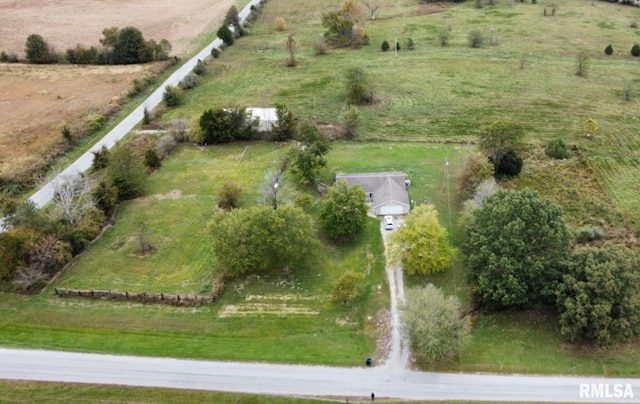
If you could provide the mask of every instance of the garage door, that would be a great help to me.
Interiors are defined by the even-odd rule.
[[[391,204],[387,204],[389,205],[384,205],[379,207],[379,210],[378,215],[384,216],[385,215],[401,215],[405,212],[403,212],[403,208],[401,205]]]

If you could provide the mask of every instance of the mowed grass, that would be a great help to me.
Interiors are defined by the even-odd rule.
[[[602,2],[592,6],[576,0],[568,0],[556,5],[555,16],[543,16],[545,4],[515,3],[511,9],[505,0],[478,10],[472,1],[457,5],[430,6],[407,0],[390,2],[378,11],[376,21],[362,22],[372,41],[370,45],[356,50],[347,49],[329,50],[327,55],[315,56],[312,44],[322,39],[321,14],[335,8],[337,1],[310,1],[270,1],[251,33],[226,50],[221,57],[210,64],[209,78],[191,92],[185,106],[165,115],[166,120],[199,115],[205,108],[236,106],[246,107],[269,106],[279,101],[288,105],[302,118],[317,117],[318,121],[338,123],[345,104],[345,70],[353,65],[363,68],[373,85],[376,104],[358,107],[365,121],[360,134],[360,140],[456,142],[474,141],[479,128],[484,124],[503,119],[518,121],[526,128],[528,142],[536,146],[558,137],[584,150],[589,162],[625,217],[637,224],[640,219],[638,144],[637,130],[640,125],[637,100],[625,101],[622,91],[627,82],[634,83],[637,93],[640,86],[639,62],[628,53],[640,32],[630,24],[639,18],[637,8]],[[472,29],[480,29],[487,37],[492,31],[497,45],[486,44],[480,49],[469,49],[466,36]],[[298,45],[297,68],[286,67],[285,39],[293,31]],[[590,55],[590,65],[587,78],[575,75],[575,58],[582,49]],[[594,140],[586,140],[584,125],[586,118],[594,118],[601,128]],[[397,38],[401,47],[400,53],[379,51],[382,40],[394,42]],[[438,32],[444,28],[450,29],[451,41],[448,47],[438,46]],[[287,22],[287,30],[275,31],[274,19],[282,16]],[[604,47],[613,44],[615,55],[605,56]],[[415,43],[415,51],[405,50],[408,37]]]

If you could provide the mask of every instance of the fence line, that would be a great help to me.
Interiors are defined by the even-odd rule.
[[[72,297],[77,297],[93,299],[113,300],[120,301],[132,301],[144,303],[169,304],[177,305],[196,306],[215,303],[218,300],[216,295],[207,296],[189,295],[177,295],[160,293],[156,294],[123,292],[107,290],[80,290],[61,288],[55,288],[54,296],[63,298]]]

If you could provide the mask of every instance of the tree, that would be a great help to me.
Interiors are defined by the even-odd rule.
[[[348,103],[353,104],[358,104],[369,103],[373,101],[373,92],[368,79],[363,69],[359,67],[352,67],[346,70],[346,94]]]
[[[235,40],[233,34],[229,28],[228,25],[224,24],[218,29],[217,33],[217,37],[221,39],[227,46],[231,46],[233,45]]]
[[[30,63],[39,64],[45,64],[57,62],[54,54],[49,45],[42,36],[36,34],[32,34],[27,38],[25,48],[25,52],[26,58]]]
[[[440,289],[431,284],[424,287],[407,289],[406,302],[401,308],[401,320],[402,324],[401,331],[408,340],[412,353],[421,360],[434,360],[443,359],[451,356],[461,348],[468,340],[470,326],[468,317],[461,317],[460,303],[455,296],[445,296]]]
[[[286,47],[287,50],[289,54],[289,58],[287,61],[287,66],[292,67],[296,66],[296,62],[295,57],[297,49],[297,45],[294,37],[294,33],[290,33],[287,38]]]
[[[294,138],[296,131],[296,122],[294,113],[285,104],[279,103],[275,103],[277,122],[273,125],[272,132],[272,139],[275,141],[281,141]]]
[[[210,224],[213,251],[216,258],[217,266],[229,276],[234,277],[247,273],[260,273],[272,270],[296,267],[302,265],[313,256],[313,252],[317,249],[318,243],[314,230],[314,224],[312,218],[300,209],[291,205],[284,205],[279,209],[275,210],[268,206],[259,206],[246,209],[235,209],[228,212],[219,212],[215,213]]]
[[[499,179],[508,178],[512,178],[518,176],[521,171],[523,164],[523,159],[519,156],[517,152],[512,149],[506,149],[502,154],[500,160],[494,162],[494,155],[490,159],[491,163],[493,163],[494,167],[494,174],[495,178]]]
[[[239,17],[239,13],[235,5],[232,5],[229,9],[225,16],[224,24],[228,26],[233,26],[235,30],[240,30],[241,26]]]
[[[141,51],[145,46],[145,42],[142,34],[140,30],[134,27],[126,27],[119,31],[117,41],[114,47],[115,63],[120,64],[131,64],[142,63],[150,61],[152,59],[147,57],[141,58]]]
[[[145,186],[146,170],[141,159],[137,158],[128,146],[119,145],[113,149],[109,166],[107,176],[111,184],[117,188],[117,194],[120,201],[131,199],[143,195],[145,190]]]
[[[623,245],[607,245],[601,248],[582,247],[572,254],[567,271],[559,288],[556,302],[560,315],[561,334],[572,342],[587,342],[602,346],[609,345],[615,341],[627,341],[632,337],[640,334],[640,260],[637,253]]]
[[[483,306],[493,308],[524,307],[540,302],[550,302],[561,279],[561,272],[568,259],[568,250],[572,243],[572,234],[565,224],[561,208],[547,200],[542,200],[537,192],[526,189],[522,191],[508,191],[500,190],[485,199],[482,207],[473,211],[473,217],[466,229],[466,241],[463,245],[468,271],[468,279],[481,299]]]
[[[54,195],[52,201],[54,207],[54,211],[58,217],[63,219],[68,222],[71,226],[75,226],[85,213],[95,205],[92,196],[94,185],[88,178],[79,173],[74,174],[58,175],[54,181]]]
[[[587,77],[590,63],[590,58],[588,52],[582,49],[576,56],[576,75],[582,77]]]
[[[233,140],[233,133],[230,116],[224,109],[219,108],[214,110],[210,109],[205,111],[201,116],[199,120],[199,126],[201,130],[202,138],[196,140],[200,143],[209,144],[216,144],[229,142]]]
[[[333,283],[331,291],[331,297],[334,301],[344,305],[347,305],[353,302],[356,298],[360,296],[363,288],[364,274],[351,271],[347,271],[340,276],[340,278]]]
[[[338,241],[347,241],[352,240],[361,234],[366,228],[368,207],[365,202],[365,194],[361,187],[357,185],[351,187],[344,181],[339,181],[329,189],[327,196],[321,203],[320,210],[320,220],[321,228],[329,235],[331,239]]]
[[[381,45],[381,51],[384,52],[388,51],[390,47],[390,46],[387,40],[384,40]]]
[[[419,274],[427,275],[441,271],[450,266],[455,251],[451,246],[448,232],[438,221],[436,209],[432,205],[424,204],[413,209],[405,218],[405,223],[389,236],[389,252],[391,260],[396,264],[400,264],[408,275]]]
[[[640,55],[640,45],[636,44],[635,43],[632,47],[631,51],[631,55],[635,57],[639,57]]]
[[[118,38],[120,34],[120,29],[117,27],[111,27],[110,28],[106,28],[102,30],[103,38],[100,39],[100,43],[104,46],[110,48],[115,48],[118,42]]]
[[[513,150],[516,154],[520,152],[524,145],[524,128],[518,123],[510,121],[496,121],[486,126],[482,127],[479,136],[479,143],[480,149],[488,155],[495,167],[501,165],[501,160],[508,150]]]
[[[352,140],[357,137],[357,132],[358,128],[362,125],[363,121],[359,111],[355,106],[349,105],[345,110],[343,114],[342,120],[343,126],[345,133],[346,139]]]
[[[118,188],[110,184],[107,181],[103,180],[98,183],[92,194],[95,204],[95,206],[102,211],[103,211],[106,216],[110,216],[113,212],[119,200],[118,195]]]
[[[338,47],[352,46],[356,47],[361,45],[368,44],[369,39],[362,29],[357,29],[356,25],[361,21],[363,13],[362,5],[356,0],[344,0],[339,10],[329,12],[322,15],[322,26],[328,29],[324,34],[326,40],[331,44]]]
[[[291,166],[293,174],[303,183],[307,184],[311,184],[315,183],[320,169],[326,166],[326,160],[325,155],[331,150],[331,144],[329,139],[319,131],[316,125],[310,122],[304,121],[299,128],[298,138],[300,142],[299,147],[291,151]]]
[[[375,15],[376,13],[383,5],[381,0],[361,0],[369,10],[370,19],[375,21]]]
[[[223,184],[220,188],[217,193],[218,202],[218,206],[222,209],[228,210],[235,209],[239,207],[240,199],[242,192],[242,188],[236,183],[232,181],[228,181]]]
[[[17,235],[13,232],[0,232],[0,280],[11,278],[17,268],[24,266],[26,253],[26,242],[24,238]]]

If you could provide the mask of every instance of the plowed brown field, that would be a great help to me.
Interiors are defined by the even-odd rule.
[[[173,46],[172,55],[184,56],[195,50],[203,37],[217,28],[234,0],[0,0],[0,49],[24,57],[23,49],[27,37],[34,33],[40,34],[59,52],[79,44],[87,46],[98,45],[104,28],[134,26],[141,30],[146,39],[168,39]],[[0,63],[0,175],[6,175],[23,168],[36,161],[60,139],[60,130],[63,125],[91,111],[102,112],[118,97],[125,94],[133,79],[144,77],[153,66],[78,66],[58,65],[42,66]]]

